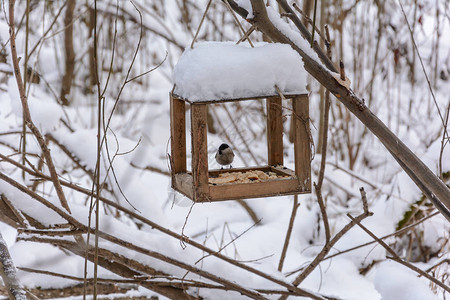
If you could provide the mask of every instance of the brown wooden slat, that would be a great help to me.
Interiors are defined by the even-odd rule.
[[[222,170],[213,170],[209,172],[209,177],[217,176],[222,173],[235,172],[244,172],[258,170],[265,172],[271,171],[284,176],[292,176],[288,178],[271,179],[263,182],[241,183],[236,183],[209,185],[209,196],[204,195],[195,201],[200,202],[219,201],[274,196],[309,193],[303,186],[300,186],[293,170],[281,166],[275,167],[265,166],[263,167],[253,167]],[[174,174],[174,188],[179,192],[193,200],[193,177],[191,172],[185,173]]]
[[[279,165],[283,165],[283,133],[282,110],[282,101],[280,97],[270,97],[266,99],[267,111],[267,135],[268,157],[268,165],[274,166]]]
[[[186,196],[191,199],[193,199],[193,179],[192,174],[186,173],[177,173],[179,174],[175,174],[172,181],[173,187],[174,188],[178,191]]]
[[[192,169],[194,188],[194,201],[205,201],[208,197],[209,192],[208,173],[208,164],[207,141],[207,106],[204,104],[191,104],[191,113],[192,157]]]
[[[170,113],[171,135],[171,162],[172,174],[174,174],[182,172],[186,172],[186,143],[185,102],[179,99],[174,97],[170,94],[170,106],[171,115]]]
[[[303,193],[303,192],[299,191],[299,185],[296,177],[292,177],[288,178],[267,180],[269,181],[249,183],[216,185],[210,186],[210,199],[207,201],[217,201],[252,198],[267,197]]]
[[[287,176],[296,176],[294,171],[290,169],[280,165],[280,166],[271,167],[271,171],[275,172],[275,173]]]
[[[310,138],[309,115],[309,98],[306,94],[292,99],[293,105],[293,116],[295,124],[294,129],[294,144],[295,166],[295,174],[297,175],[300,185],[303,186],[305,191],[311,191],[311,157]]]
[[[267,95],[244,98],[224,99],[209,99],[193,101],[182,97],[178,95],[174,94],[173,93],[173,97],[175,97],[190,104],[213,104],[229,102],[245,101],[250,100],[257,100],[264,99],[268,97],[276,97],[278,96],[277,92],[272,95]],[[299,96],[304,96],[308,94],[289,94],[287,93],[283,95],[285,98],[290,99]]]

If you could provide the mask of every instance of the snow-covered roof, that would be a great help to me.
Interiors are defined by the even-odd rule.
[[[196,43],[194,49],[187,48],[180,58],[173,71],[173,79],[175,86],[174,94],[192,102],[204,102],[243,98],[278,95],[275,85],[286,95],[293,95],[306,93],[306,75],[300,55],[287,44],[271,43],[256,43],[254,49],[246,45],[237,45],[232,42],[203,42]]]

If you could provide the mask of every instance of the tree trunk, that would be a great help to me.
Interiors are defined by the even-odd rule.
[[[64,22],[65,27],[64,32],[65,58],[65,73],[63,77],[62,82],[61,93],[60,98],[63,105],[69,105],[70,103],[69,99],[67,98],[70,93],[71,88],[74,75],[75,57],[73,42],[73,13],[75,8],[76,0],[69,0],[67,5],[65,17]]]

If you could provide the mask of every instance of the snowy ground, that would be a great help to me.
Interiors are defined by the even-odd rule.
[[[143,49],[133,74],[144,72],[162,61],[167,50],[169,55],[162,66],[143,78],[141,83],[129,83],[121,94],[124,104],[112,119],[103,153],[102,178],[108,173],[108,188],[103,195],[130,209],[132,204],[139,214],[158,224],[216,250],[228,245],[221,253],[290,283],[300,273],[288,274],[310,263],[322,248],[325,236],[315,195],[302,195],[282,273],[277,269],[293,204],[293,196],[253,199],[247,202],[261,221],[256,227],[248,214],[236,201],[196,204],[171,190],[167,156],[170,131],[168,94],[173,89],[172,71],[182,52],[177,46],[147,33],[143,40]],[[334,112],[329,137],[329,150],[323,192],[326,199],[332,237],[349,222],[348,213],[354,216],[363,212],[358,188],[364,186],[373,216],[362,222],[379,237],[392,233],[410,206],[421,198],[420,191],[370,133],[364,135],[362,126],[353,119],[348,123],[350,136],[344,134],[344,118],[338,118],[338,103],[333,99]],[[416,68],[417,83],[412,88],[408,80],[406,58],[401,59],[398,73],[390,66],[389,38],[401,43],[410,43],[407,30],[383,37],[379,64],[374,82],[374,96],[371,109],[437,174],[442,133],[442,125],[419,63]],[[387,252],[379,245],[373,244],[323,261],[299,287],[342,299],[406,300],[444,299],[443,291],[412,271],[386,258]],[[56,103],[52,91],[59,90],[63,56],[60,37],[53,43],[44,43],[39,53],[31,58],[46,83],[31,85],[28,98],[33,120],[44,134],[50,133],[91,171],[96,167],[96,115],[95,96],[85,94],[82,88],[87,76],[87,44],[80,42],[77,57],[80,63],[73,92],[73,105],[64,108]],[[278,285],[213,257],[196,262],[206,254],[191,246],[183,247],[181,241],[163,234],[147,225],[139,226],[129,217],[102,210],[100,229],[119,238],[190,264],[249,288],[280,289]],[[240,167],[264,164],[267,155],[263,103],[251,100],[238,107],[231,104],[213,106],[217,134],[208,134],[208,159],[210,168],[219,168],[214,159],[216,148],[229,137],[235,146],[236,157],[233,166]],[[26,267],[83,277],[84,260],[51,245],[17,240],[17,230],[0,221],[0,229],[17,267]],[[3,134],[22,130],[22,113],[15,78],[4,72],[12,72],[9,56],[7,63],[1,63],[0,104],[0,153],[11,156],[20,146],[20,134]],[[443,216],[437,215],[417,226],[417,232],[422,235],[423,245],[440,254],[424,262],[413,262],[416,266],[424,270],[450,257],[448,246],[450,226]],[[47,226],[62,223],[63,219],[5,182],[0,181],[0,193],[5,195],[21,210]],[[416,37],[427,68],[432,69],[431,37],[435,26],[433,11],[434,4],[427,2],[421,10],[423,23]],[[79,168],[56,145],[49,143],[58,170],[67,170],[61,177],[89,189],[92,185],[89,176]],[[106,241],[101,241],[99,245],[177,277],[184,277],[185,270]],[[370,62],[364,62],[363,75],[350,66],[356,41],[349,36],[343,46],[348,64],[348,77],[352,79],[354,92],[365,95],[371,71]],[[146,25],[164,32],[163,27],[157,20],[163,20],[173,38],[184,47],[190,47],[191,38],[177,21],[177,14],[143,19]],[[74,284],[74,280],[18,271],[19,280],[28,288],[63,288]],[[356,226],[340,239],[329,255],[372,241],[364,231]],[[87,196],[65,188],[73,216],[85,225],[88,221]],[[450,24],[448,16],[442,19],[438,59],[443,71],[449,71]],[[311,93],[311,128],[316,146],[319,126],[318,84],[308,78],[308,88]],[[449,102],[449,80],[436,78],[434,88],[437,104],[443,114]],[[106,96],[106,113],[111,111],[126,71],[114,75]],[[127,68],[130,63],[123,45],[140,35],[136,26],[127,25],[128,38],[121,36],[117,59]],[[235,292],[201,289],[198,293],[206,299],[243,299],[247,298]],[[24,184],[32,185],[31,176],[23,178],[20,170],[0,160],[0,171]],[[338,146],[361,143],[361,153],[351,171],[347,151]],[[59,203],[51,183],[40,184],[37,192],[56,205]],[[385,14],[393,26],[403,22],[400,7],[389,2],[390,14]],[[385,241],[398,247],[400,256],[405,257],[410,254],[406,239],[389,238]],[[286,167],[293,167],[293,147],[285,134]],[[369,19],[375,12],[367,9],[368,3],[362,3],[355,8],[354,14]],[[114,157],[114,170],[120,189],[111,173],[107,171],[106,146]],[[27,152],[40,155],[40,148],[30,134],[27,139]],[[207,1],[199,1],[199,9],[192,18],[192,25],[196,29]],[[312,162],[313,181],[317,181],[321,155],[316,153]],[[450,151],[448,146],[443,153],[443,172],[450,172]],[[9,37],[7,25],[2,15],[0,34],[2,45]],[[448,275],[448,263],[435,269],[435,276],[441,279]],[[224,30],[227,40],[238,40],[235,28],[230,25]],[[168,1],[161,5],[167,11],[179,11],[175,1]],[[24,32],[18,32],[19,57],[24,53]],[[209,22],[205,21],[208,40],[218,40]],[[127,295],[151,296],[153,292],[140,288]],[[118,279],[116,275],[100,267],[100,277]],[[349,19],[344,28],[356,36],[358,32]],[[77,38],[84,42],[87,37],[80,24]],[[131,14],[139,17],[128,2],[122,6]],[[107,63],[111,54],[105,46],[101,53]],[[32,34],[33,44],[42,33],[38,30]],[[200,276],[190,273],[186,278],[201,280]],[[88,264],[88,276],[92,278],[93,266]],[[38,22],[41,15],[36,12],[32,21]],[[37,157],[29,156],[31,163],[37,165]],[[238,132],[233,126],[233,121],[239,125]],[[20,155],[13,155],[14,160],[20,161]],[[369,266],[368,272],[362,275],[361,271]],[[147,171],[147,166],[160,172]],[[244,146],[250,144],[251,154]],[[22,3],[17,10],[25,10]],[[107,81],[105,73],[100,80]]]

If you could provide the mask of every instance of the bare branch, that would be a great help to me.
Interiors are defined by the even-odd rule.
[[[25,292],[18,279],[16,273],[16,269],[14,265],[13,261],[9,253],[7,245],[2,236],[0,231],[0,275],[8,291],[9,297],[10,299],[21,300],[26,300]]]
[[[14,12],[15,0],[10,0],[9,7],[9,18],[11,54],[14,68],[14,71],[19,91],[24,115],[24,121],[35,136],[42,150],[48,166],[55,189],[62,206],[70,213],[70,209],[62,188],[49,150],[42,135],[38,129],[34,124],[32,120],[22,79],[17,55],[14,19]]]
[[[289,243],[293,228],[293,226],[298,208],[299,208],[298,197],[298,195],[294,195],[294,197],[293,206],[289,223],[288,228],[286,234],[285,240],[281,254],[279,263],[278,267],[278,271],[282,271],[283,266],[287,251]]]
[[[333,75],[337,70],[325,54],[316,43],[313,48],[321,60],[322,64],[311,57],[302,49],[292,41],[271,22],[268,15],[263,1],[255,0],[251,0],[253,10],[254,18],[248,20],[260,30],[271,38],[275,42],[290,44],[294,50],[298,52],[303,59],[306,71],[310,74],[334,95],[340,101],[379,139],[414,182],[447,219],[450,221],[450,189],[389,129],[389,128],[369,110],[364,101],[356,96],[350,88],[345,86]],[[298,17],[293,13],[292,9],[285,0],[277,0],[281,7],[286,11],[302,35],[306,40],[310,40],[311,36]]]
[[[353,228],[357,221],[359,222],[368,217],[374,214],[368,211],[367,199],[362,196],[363,208],[364,211],[353,220],[341,229],[329,242],[325,244],[323,248],[310,264],[306,267],[302,273],[297,276],[293,282],[295,286],[299,285],[323,260],[325,257],[334,246],[341,237],[345,234],[352,228]],[[286,296],[282,296],[279,300],[283,299],[284,300],[288,298]]]
[[[401,259],[394,250],[390,247],[383,241],[377,237],[368,228],[363,225],[357,220],[348,214],[347,216],[353,221],[370,236],[378,243],[389,252],[393,256],[387,256],[387,258],[394,260],[394,261],[403,265],[425,277],[445,290],[450,293],[450,287],[446,285],[442,282],[410,263]]]
[[[177,233],[170,230],[122,206],[117,203],[102,196],[98,198],[104,203],[111,206],[137,220],[155,229],[178,240],[183,240],[184,243],[191,245],[211,255],[247,271],[284,287],[290,291],[297,293],[299,295],[309,297],[313,299],[324,299],[319,295],[304,289],[299,288],[259,270],[230,258],[191,239],[187,239]],[[0,179],[9,183],[23,192],[28,194],[50,208],[49,203],[40,196],[33,192],[26,189],[26,188],[7,176],[0,172]],[[4,159],[20,168],[24,169],[28,173],[49,180],[50,178],[42,173],[40,174],[30,169],[25,167],[0,153],[0,158]],[[90,190],[68,182],[62,181],[63,185],[86,195],[96,197],[96,194]],[[74,221],[67,215],[63,212],[55,207],[55,211],[77,228],[82,228],[82,225],[78,227],[79,222]]]

